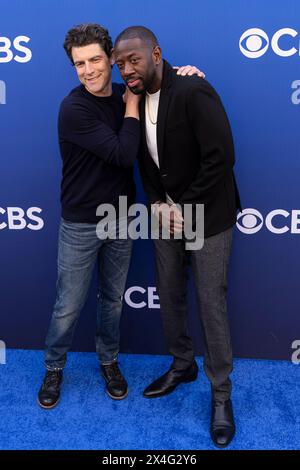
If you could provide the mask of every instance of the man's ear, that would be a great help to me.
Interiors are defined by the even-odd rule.
[[[161,63],[162,59],[162,52],[160,46],[159,47],[158,45],[153,48],[152,53],[153,59],[155,64],[158,65]]]

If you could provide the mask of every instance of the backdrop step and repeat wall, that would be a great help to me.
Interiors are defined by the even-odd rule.
[[[43,348],[55,296],[57,241],[60,212],[59,198],[61,166],[57,137],[57,115],[60,101],[77,83],[76,74],[66,57],[62,45],[66,31],[73,25],[85,22],[97,22],[107,27],[113,38],[126,26],[137,24],[149,27],[157,34],[165,57],[174,65],[194,64],[206,72],[206,77],[221,95],[232,126],[236,151],[236,172],[244,209],[238,219],[230,268],[229,308],[235,356],[297,360],[300,343],[299,298],[300,286],[300,171],[299,151],[300,73],[300,0],[184,0],[145,0],[131,4],[123,0],[100,1],[96,0],[0,0],[0,144],[1,166],[0,195],[0,293],[0,339],[11,348]],[[133,259],[128,279],[122,323],[122,351],[137,353],[166,353],[155,286],[152,242],[139,240],[135,243]],[[96,283],[94,278],[89,298],[81,316],[74,340],[74,350],[94,350]],[[198,311],[191,276],[189,297],[191,330],[197,352],[202,353],[202,339]],[[145,200],[137,170],[138,201]],[[115,67],[113,73],[114,81],[122,81]]]

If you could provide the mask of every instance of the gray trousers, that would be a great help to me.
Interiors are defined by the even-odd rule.
[[[232,352],[226,300],[227,288],[227,273],[232,241],[233,227],[223,232],[205,239],[203,249],[193,251],[186,251],[184,240],[155,240],[157,280],[157,285],[160,302],[164,330],[170,354],[174,356],[173,365],[176,369],[186,369],[194,361],[194,354],[192,341],[188,334],[187,327],[187,264],[189,256],[192,266],[200,309],[200,317],[204,334],[204,370],[211,383],[213,396],[217,400],[223,401],[229,399],[231,392],[231,383],[229,376],[232,370]]]

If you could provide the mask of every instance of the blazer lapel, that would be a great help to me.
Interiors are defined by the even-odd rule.
[[[173,70],[171,66],[164,60],[163,76],[160,97],[159,104],[157,122],[157,139],[158,155],[159,161],[161,166],[163,160],[163,156],[165,132],[166,123],[168,112],[168,108],[170,103],[172,78]]]
[[[141,132],[141,137],[142,145],[146,153],[147,148],[146,133],[145,110],[145,96],[144,94],[140,103],[140,114]]]
[[[165,133],[166,122],[168,111],[169,104],[170,100],[170,94],[169,90],[161,90],[158,112],[157,123],[157,140],[158,156],[161,167],[161,165],[163,158],[164,143]]]

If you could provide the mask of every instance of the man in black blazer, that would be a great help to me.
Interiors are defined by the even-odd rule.
[[[191,340],[187,331],[186,277],[187,259],[191,261],[201,313],[205,342],[204,369],[211,383],[212,395],[211,436],[218,447],[226,447],[234,437],[235,429],[231,399],[231,382],[229,376],[232,370],[232,352],[226,305],[227,273],[233,229],[240,200],[233,172],[234,150],[230,126],[219,96],[207,81],[194,77],[179,77],[162,57],[157,39],[151,31],[142,26],[126,28],[116,39],[114,57],[123,79],[134,94],[144,94],[141,104],[142,148],[139,163],[142,180],[152,208],[164,226],[169,226],[170,238],[155,240],[157,279],[164,329],[170,353],[174,356],[170,370],[144,390],[144,396],[150,398],[158,397],[172,392],[180,383],[196,380],[198,371]],[[184,204],[204,204],[204,233],[205,239],[203,248],[188,252],[184,238],[178,239],[175,234],[181,233],[184,220]]]

